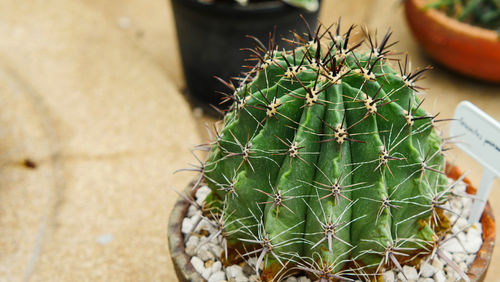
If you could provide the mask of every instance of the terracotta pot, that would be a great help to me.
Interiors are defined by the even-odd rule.
[[[194,268],[190,262],[190,256],[186,254],[184,245],[184,238],[181,230],[182,222],[188,211],[189,204],[186,200],[179,198],[176,203],[169,218],[168,235],[169,248],[174,267],[178,278],[180,282],[191,281],[205,281]],[[490,263],[495,242],[495,222],[492,210],[488,202],[482,215],[481,220],[483,231],[483,244],[469,269],[468,274],[472,281],[483,281]],[[461,173],[457,167],[447,167],[447,174],[450,178],[457,179],[460,177]],[[463,180],[467,185],[467,192],[475,195],[476,189],[467,178]],[[191,190],[192,185],[189,185],[185,190],[185,194],[194,196],[195,190]]]
[[[415,36],[421,45],[435,60],[452,69],[466,75],[483,80],[494,82],[500,82],[500,38],[497,32],[495,31],[463,23],[447,16],[443,13],[434,9],[425,9],[426,0],[405,0],[405,10],[408,23]]]

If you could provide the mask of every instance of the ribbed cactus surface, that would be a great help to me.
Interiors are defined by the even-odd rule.
[[[447,179],[443,174],[444,164],[441,139],[434,129],[435,117],[422,109],[416,93],[419,89],[415,84],[425,70],[409,72],[406,59],[391,62],[392,55],[388,49],[390,32],[377,43],[371,36],[364,44],[352,44],[352,27],[343,35],[338,27],[336,31],[318,30],[314,35],[293,37],[291,51],[281,51],[271,43],[267,46],[259,43],[252,53],[260,62],[237,89],[227,83],[235,91],[226,98],[234,103],[224,118],[222,127],[218,131],[203,170],[205,180],[213,192],[206,205],[221,207],[222,227],[230,255],[237,252],[244,257],[256,256],[264,264],[263,278],[269,279],[288,269],[308,270],[316,278],[348,277],[353,268],[358,275],[374,273],[386,266],[403,264],[428,249],[435,239],[443,218],[440,209],[445,199]]]

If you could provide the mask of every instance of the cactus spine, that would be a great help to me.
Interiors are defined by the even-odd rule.
[[[271,279],[290,269],[305,270],[317,278],[348,278],[352,275],[370,275],[385,267],[404,263],[425,252],[444,227],[441,209],[447,195],[441,139],[434,129],[436,118],[424,111],[416,94],[420,88],[415,85],[426,69],[409,73],[406,60],[397,63],[399,71],[395,71],[388,61],[391,33],[387,33],[379,44],[368,35],[367,50],[363,51],[362,41],[352,45],[353,26],[341,35],[339,23],[335,31],[319,30],[305,37],[295,34],[291,51],[279,51],[272,41],[266,46],[257,40],[257,48],[250,50],[259,62],[239,87],[226,83],[234,92],[226,97],[234,103],[226,115],[202,170],[204,179],[213,191],[206,206],[222,208],[223,233],[230,253],[258,257],[258,265],[264,264],[263,278]]]

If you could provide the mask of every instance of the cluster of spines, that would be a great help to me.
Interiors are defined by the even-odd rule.
[[[320,279],[372,275],[383,267],[397,266],[431,250],[441,230],[446,228],[442,213],[449,191],[444,173],[443,142],[434,130],[437,115],[430,115],[422,110],[414,92],[422,89],[415,84],[429,68],[409,72],[407,57],[402,64],[398,60],[399,74],[388,65],[391,55],[390,31],[378,44],[368,33],[368,51],[357,52],[363,41],[349,45],[354,27],[341,35],[339,21],[335,31],[318,29],[306,36],[296,35],[289,41],[292,51],[279,51],[271,36],[267,47],[257,40],[256,49],[248,49],[259,64],[244,76],[239,87],[223,81],[232,91],[223,101],[233,103],[224,120],[221,131],[216,129],[208,160],[196,168],[202,173],[196,187],[203,178],[212,190],[207,205],[211,217],[215,218],[226,245],[243,258],[254,255],[258,258],[256,272],[264,258],[264,279],[280,277],[290,270],[303,270]]]

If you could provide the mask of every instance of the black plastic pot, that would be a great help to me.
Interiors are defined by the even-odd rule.
[[[255,64],[255,62],[244,62],[249,57],[248,53],[239,49],[254,46],[254,41],[244,36],[248,35],[255,36],[267,45],[269,34],[276,27],[276,37],[280,48],[289,48],[287,44],[280,39],[284,36],[289,37],[291,29],[300,33],[308,31],[300,15],[304,16],[313,30],[316,28],[318,12],[310,12],[292,7],[280,1],[268,1],[253,3],[243,6],[230,2],[206,4],[197,0],[170,0],[172,4],[184,72],[189,94],[205,104],[218,105],[221,95],[215,91],[222,91],[229,92],[225,86],[213,77],[218,76],[226,80],[239,75],[243,70],[242,65]]]

